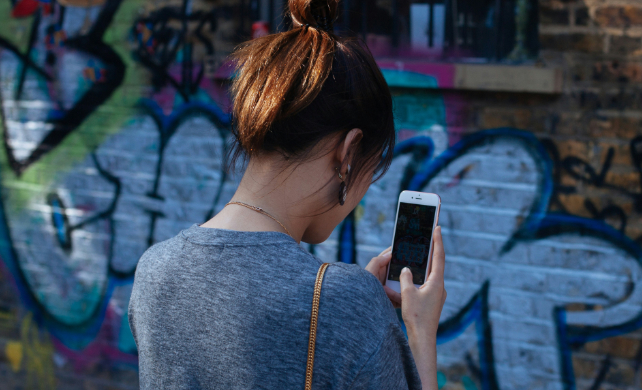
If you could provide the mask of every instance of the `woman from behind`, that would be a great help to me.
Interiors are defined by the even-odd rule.
[[[300,389],[304,387],[310,335],[312,303],[317,273],[322,263],[298,244],[302,241],[314,244],[323,242],[364,196],[370,184],[384,173],[390,164],[395,140],[391,96],[384,79],[369,51],[356,41],[338,37],[332,31],[339,0],[289,0],[292,29],[245,43],[234,54],[238,69],[233,83],[235,148],[233,159],[244,158],[247,166],[241,182],[230,203],[208,222],[181,231],[177,236],[150,247],[139,261],[129,308],[130,325],[139,349],[140,389]],[[313,389],[436,389],[436,330],[446,294],[443,285],[444,256],[440,228],[436,228],[432,267],[427,283],[417,289],[407,268],[401,273],[401,295],[383,286],[391,249],[372,259],[365,270],[356,265],[334,264],[327,268],[321,290],[313,367],[310,371]],[[408,338],[404,335],[393,307],[401,305]]]

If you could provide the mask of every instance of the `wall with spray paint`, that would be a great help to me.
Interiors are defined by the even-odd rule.
[[[399,73],[394,62],[379,61],[393,89],[398,140],[391,172],[372,186],[362,202],[326,243],[309,248],[321,259],[364,265],[391,242],[397,193],[404,189],[438,192],[444,200],[441,217],[448,260],[446,272],[448,296],[439,331],[439,384],[443,389],[639,389],[642,354],[642,263],[642,138],[640,108],[642,9],[631,2],[579,0],[567,2],[540,1],[540,63],[564,70],[564,92],[556,95],[458,90],[443,81],[454,76],[447,66],[412,74]],[[229,137],[228,72],[219,66],[239,28],[234,19],[235,6],[209,1],[53,1],[1,0],[0,9],[0,112],[4,147],[0,155],[0,370],[8,388],[137,388],[136,349],[127,324],[126,310],[137,260],[146,248],[214,215],[233,194],[239,178],[225,174],[224,163]],[[415,80],[417,89],[398,82],[399,78]]]

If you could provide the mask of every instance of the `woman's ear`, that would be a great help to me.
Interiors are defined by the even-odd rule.
[[[349,158],[355,154],[357,147],[363,136],[362,130],[358,128],[353,128],[346,134],[344,139],[338,146],[336,152],[336,156],[339,162],[341,172],[345,172],[349,163]]]

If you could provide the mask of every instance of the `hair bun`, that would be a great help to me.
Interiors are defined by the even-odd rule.
[[[339,0],[289,0],[288,5],[291,16],[293,20],[293,27],[298,27],[308,25],[312,27],[328,31],[332,31],[334,21],[336,20]]]

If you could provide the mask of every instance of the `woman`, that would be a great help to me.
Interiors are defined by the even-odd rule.
[[[233,88],[236,147],[234,158],[247,157],[247,168],[232,201],[218,214],[202,225],[195,224],[173,238],[150,247],[139,261],[129,308],[130,325],[138,346],[141,389],[184,389],[201,388],[224,389],[299,389],[304,387],[314,283],[321,262],[299,246],[299,242],[322,243],[363,197],[372,181],[385,172],[390,164],[394,138],[391,96],[384,79],[369,52],[355,40],[339,38],[332,33],[332,23],[336,18],[338,0],[289,0],[289,6],[293,29],[247,42],[234,53],[238,66]],[[444,254],[439,227],[435,232],[435,250],[430,278],[419,290],[413,285],[411,272],[406,268],[401,275],[401,295],[382,286],[391,256],[389,249],[371,261],[365,270],[355,265],[333,264],[326,272],[321,292],[312,389],[436,389],[436,329],[446,295],[443,285]],[[407,341],[392,306],[401,306],[408,336]]]

